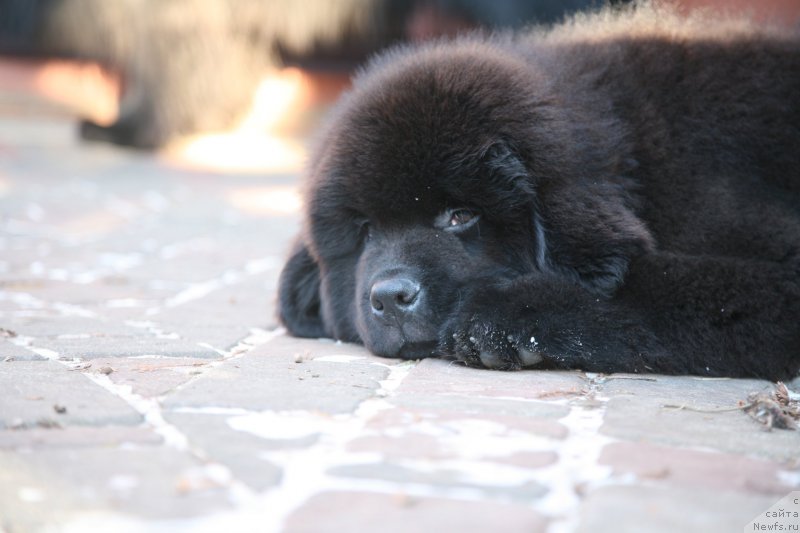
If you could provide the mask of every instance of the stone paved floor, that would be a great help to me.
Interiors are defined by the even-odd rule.
[[[735,407],[750,394],[772,387],[761,381],[527,371],[512,373],[468,369],[442,361],[401,362],[373,357],[359,346],[287,337],[274,320],[275,284],[284,253],[298,225],[296,175],[234,176],[176,170],[155,157],[75,142],[72,121],[55,114],[10,113],[8,105],[0,121],[0,421],[0,531],[331,532],[395,531],[480,532],[739,531],[781,498],[800,488],[800,431],[767,430]]]

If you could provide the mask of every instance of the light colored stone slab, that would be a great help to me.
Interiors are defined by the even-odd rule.
[[[2,364],[0,375],[0,425],[4,428],[14,428],[83,425],[128,425],[141,423],[143,417],[124,401],[99,386],[77,371],[71,371],[61,364],[49,361],[15,361]]]

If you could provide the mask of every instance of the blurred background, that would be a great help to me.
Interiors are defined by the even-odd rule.
[[[179,165],[228,171],[295,171],[302,165],[305,142],[323,112],[348,85],[349,75],[373,53],[399,42],[416,42],[480,28],[502,29],[555,23],[574,11],[598,8],[605,3],[597,0],[278,0],[0,0],[0,118],[42,111],[75,115],[78,125],[76,134],[85,141],[104,142],[140,150],[157,150],[168,161]],[[686,12],[699,8],[747,11],[761,20],[797,26],[800,9],[799,0],[671,0]],[[626,4],[627,0],[610,1],[614,5]]]

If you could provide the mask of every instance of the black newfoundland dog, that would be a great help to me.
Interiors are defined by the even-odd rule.
[[[280,279],[280,318],[293,335],[361,342],[378,356],[409,358],[441,356],[488,368],[574,368],[598,372],[643,372],[785,379],[796,375],[800,364],[800,37],[735,21],[681,19],[650,8],[619,14],[604,12],[577,19],[550,30],[512,36],[474,36],[391,51],[372,61],[334,111],[309,164],[305,226]]]

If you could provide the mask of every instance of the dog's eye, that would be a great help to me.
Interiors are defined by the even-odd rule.
[[[466,224],[473,220],[475,218],[476,214],[471,211],[467,209],[459,209],[450,213],[450,218],[448,224],[449,227],[460,226]]]
[[[434,223],[435,227],[463,235],[469,229],[475,227],[480,217],[480,213],[467,208],[461,208],[457,209],[450,209],[446,210],[436,217]]]

